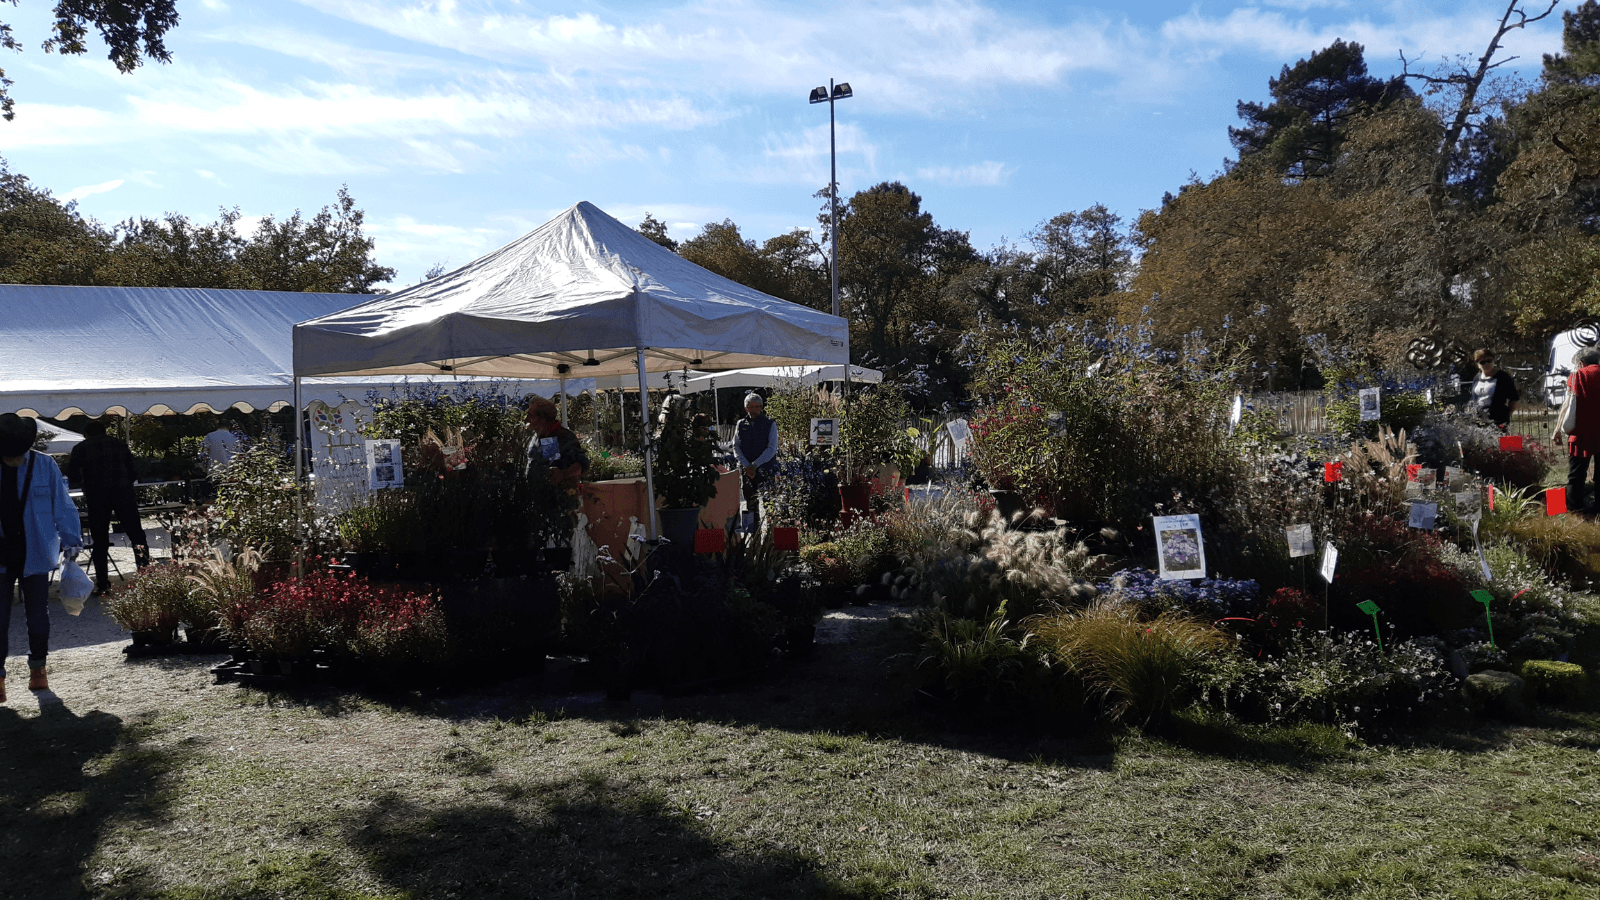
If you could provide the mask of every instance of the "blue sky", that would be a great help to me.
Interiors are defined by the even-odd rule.
[[[182,22],[166,41],[176,61],[120,76],[100,52],[65,60],[37,49],[47,34],[49,1],[0,6],[26,50],[0,60],[14,84],[18,118],[0,125],[0,152],[13,168],[104,222],[171,211],[210,221],[220,207],[239,207],[246,219],[320,209],[345,182],[363,208],[379,262],[398,269],[394,287],[414,282],[435,262],[454,268],[510,241],[582,199],[634,225],[650,210],[683,239],[726,217],[756,240],[813,223],[828,170],[827,107],[807,105],[808,91],[832,78],[850,83],[857,96],[838,105],[840,183],[844,196],[884,180],[903,180],[942,226],[966,230],[981,250],[1024,235],[1052,215],[1102,202],[1130,221],[1195,174],[1207,178],[1222,166],[1238,99],[1265,100],[1267,78],[1337,38],[1361,42],[1374,75],[1397,73],[1400,50],[1425,68],[1481,52],[1505,7],[1503,0],[1269,0],[1187,3],[872,2],[709,0],[604,3],[501,0],[178,0]],[[1553,17],[1508,37],[1506,75],[1535,78],[1541,53],[1558,50],[1562,2]]]

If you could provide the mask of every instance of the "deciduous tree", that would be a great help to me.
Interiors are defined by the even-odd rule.
[[[164,45],[164,36],[179,23],[175,0],[58,0],[54,13],[52,36],[43,42],[45,52],[79,55],[88,52],[88,36],[91,29],[98,32],[108,49],[108,57],[122,74],[132,72],[147,58],[163,63],[170,62],[171,56]],[[9,121],[15,118],[14,103],[9,91],[13,83],[0,69],[0,116]],[[8,24],[0,23],[0,48],[19,51],[23,48]]]

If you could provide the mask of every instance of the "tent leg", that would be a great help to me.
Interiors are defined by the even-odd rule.
[[[653,447],[649,437],[650,431],[648,397],[648,386],[645,356],[645,348],[639,347],[637,351],[637,367],[640,391],[641,411],[643,425],[645,469],[646,501],[649,510],[648,525],[648,536],[652,541],[657,539],[659,534],[653,485]]]
[[[568,427],[567,401],[566,384],[566,376],[563,371],[559,377],[560,405],[560,422],[563,427]]]
[[[294,445],[295,467],[296,538],[294,575],[302,575],[304,571],[303,564],[304,549],[302,535],[298,533],[299,525],[304,522],[304,443],[306,438],[302,404],[302,380],[296,373],[293,377],[293,387],[292,396],[295,427],[295,440]]]

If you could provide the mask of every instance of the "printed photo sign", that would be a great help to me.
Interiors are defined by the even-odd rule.
[[[1380,397],[1380,388],[1366,388],[1359,391],[1359,403],[1360,421],[1364,422],[1371,421],[1377,421],[1381,418]]]
[[[366,440],[365,444],[369,486],[375,490],[403,486],[404,481],[401,460],[400,442],[396,440]]]
[[[834,418],[812,418],[810,429],[810,443],[815,446],[833,446],[837,443],[838,433],[838,420]]]
[[[1153,516],[1154,528],[1158,551],[1160,577],[1167,580],[1196,579],[1205,577],[1205,560],[1199,515]]]

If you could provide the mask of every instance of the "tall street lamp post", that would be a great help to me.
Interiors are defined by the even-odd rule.
[[[831,285],[832,313],[836,317],[840,315],[838,284],[838,270],[837,251],[838,235],[837,212],[837,177],[834,102],[854,96],[848,83],[835,83],[830,79],[829,86],[813,88],[809,100],[811,104],[828,103],[830,116],[830,223]],[[848,377],[848,362],[845,370]]]

